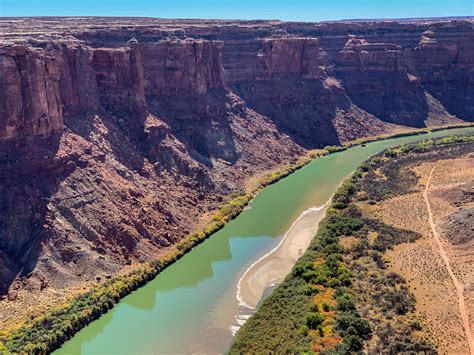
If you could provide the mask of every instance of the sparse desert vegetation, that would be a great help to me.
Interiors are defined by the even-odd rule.
[[[446,344],[459,342],[457,349],[468,351],[466,339],[462,337],[462,325],[450,303],[458,304],[448,282],[436,283],[436,277],[444,274],[443,263],[436,263],[436,249],[431,249],[432,255],[406,255],[397,251],[406,247],[426,244],[426,227],[410,227],[412,214],[417,215],[418,210],[406,208],[411,205],[399,206],[398,222],[402,214],[409,221],[395,223],[384,206],[395,200],[404,201],[401,197],[419,193],[423,181],[416,167],[448,159],[459,158],[473,151],[474,137],[466,137],[452,137],[425,141],[388,150],[368,160],[336,192],[326,218],[322,221],[310,247],[285,280],[264,302],[259,310],[242,328],[236,337],[230,352],[296,352],[349,353],[364,349],[370,353],[388,352],[430,352],[452,350]],[[426,311],[426,304],[432,304],[413,285],[424,283],[440,292],[438,309],[447,306],[445,326],[454,332],[440,338],[433,325],[444,318],[430,318],[434,315]],[[425,276],[423,268],[417,276],[405,271],[403,258],[412,259],[420,256],[426,267],[435,272],[434,279],[418,279]],[[418,224],[429,223],[421,213]],[[444,296],[441,284],[446,288]]]
[[[472,330],[472,269],[473,261],[470,251],[472,247],[472,234],[470,216],[473,200],[472,189],[474,170],[473,148],[471,143],[461,147],[433,150],[418,155],[416,160],[407,165],[408,170],[417,177],[410,192],[382,201],[372,212],[387,223],[398,227],[402,226],[418,232],[422,236],[416,243],[400,245],[387,253],[387,258],[390,262],[391,269],[403,275],[410,282],[410,288],[418,300],[418,310],[428,332],[441,352],[456,353],[465,353],[469,352],[466,330],[458,301],[463,297],[465,312],[469,318],[467,322]],[[431,172],[431,179],[426,197],[430,204],[433,216],[433,220],[445,258],[441,258],[441,251],[428,222],[428,214],[423,194]],[[461,291],[454,286],[453,279],[448,271],[447,262],[454,276],[461,285]]]

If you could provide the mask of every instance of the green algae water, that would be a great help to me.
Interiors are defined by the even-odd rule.
[[[367,158],[387,148],[431,138],[460,134],[474,134],[474,128],[461,128],[435,132],[421,135],[397,138],[370,143],[317,159],[288,177],[262,190],[245,211],[223,228],[161,273],[151,282],[126,297],[110,311],[79,332],[54,354],[137,354],[224,353],[229,347],[235,332],[252,313],[239,304],[236,297],[238,280],[251,264],[278,244],[286,230],[302,212],[313,206],[321,206],[327,201],[346,177]]]

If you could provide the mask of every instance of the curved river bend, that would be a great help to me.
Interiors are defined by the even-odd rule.
[[[474,134],[474,128],[462,128],[369,143],[365,146],[359,146],[317,159],[283,180],[262,190],[246,210],[222,229],[165,270],[145,286],[126,297],[110,311],[79,332],[60,349],[55,354],[102,354],[203,353],[209,354],[226,352],[232,340],[233,333],[252,312],[239,305],[237,298],[237,283],[249,266],[279,244],[285,232],[301,213],[313,206],[321,206],[326,202],[345,178],[366,159],[386,148],[430,138],[458,134]]]

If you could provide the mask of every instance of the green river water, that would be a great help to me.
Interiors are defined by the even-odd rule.
[[[273,248],[281,239],[283,234],[301,213],[311,207],[323,205],[347,176],[366,159],[386,148],[430,138],[458,134],[474,134],[474,128],[461,128],[408,137],[404,137],[370,143],[317,159],[288,177],[262,190],[246,210],[222,229],[165,270],[145,286],[126,297],[113,309],[79,332],[54,354],[140,354],[223,353],[228,349],[233,337],[232,333],[252,312],[239,305],[236,296],[238,281],[250,264]]]

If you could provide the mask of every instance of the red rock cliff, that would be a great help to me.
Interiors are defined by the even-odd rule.
[[[320,67],[322,58],[324,54],[320,52],[319,44],[317,38],[273,38],[269,39],[262,39],[238,41],[235,40],[226,42],[224,48],[226,80],[230,81],[261,80],[270,79],[275,76],[296,75],[306,79],[313,79],[318,77],[321,71]]]
[[[7,139],[21,138],[39,135],[47,135],[56,130],[62,130],[64,115],[81,113],[98,108],[97,92],[95,76],[91,66],[92,60],[92,51],[82,47],[51,44],[45,48],[34,48],[30,46],[22,45],[7,46],[1,49],[0,64],[1,73],[0,84],[3,89],[0,93],[0,139]]]
[[[172,41],[166,41],[150,44],[139,44],[137,47],[141,54],[143,61],[143,67],[146,84],[146,95],[153,96],[187,93],[204,94],[211,89],[224,87],[222,72],[221,51],[223,44],[222,42],[216,42],[200,40],[174,40]]]
[[[61,63],[58,59],[43,52],[23,46],[13,46],[2,49],[0,56],[0,69],[2,74],[0,84],[2,88],[0,92],[0,139],[7,139],[46,134],[53,130],[61,129],[63,124],[62,116],[63,110],[60,91]]]

